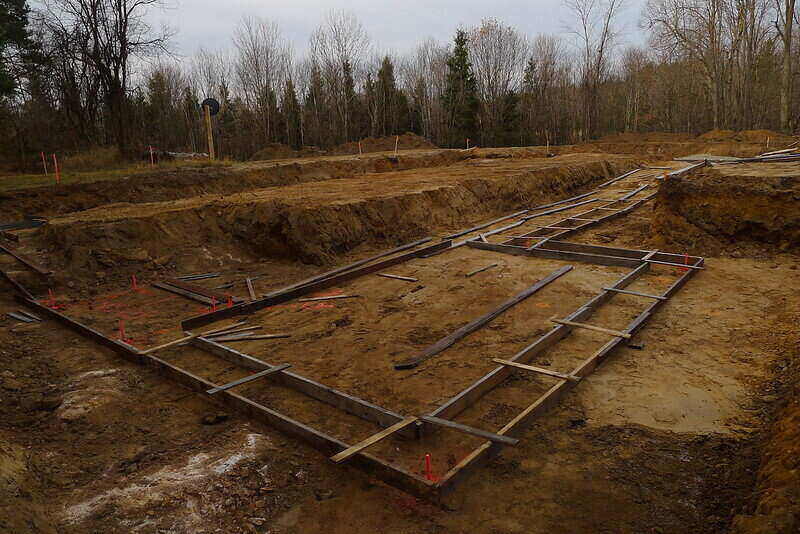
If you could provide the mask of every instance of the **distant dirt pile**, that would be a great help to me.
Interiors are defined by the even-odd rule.
[[[320,149],[312,146],[305,146],[298,150],[294,149],[287,145],[279,143],[271,143],[266,146],[254,154],[250,159],[252,161],[261,161],[281,159],[292,159],[306,157],[322,156],[326,153]]]
[[[391,136],[375,138],[371,137],[360,140],[361,149],[361,153],[374,152],[394,151],[396,141],[398,150],[437,148],[435,145],[423,137],[412,133],[406,133],[399,136]],[[342,155],[359,153],[359,142],[350,142],[335,147],[329,150],[328,153]]]
[[[800,179],[795,166],[788,164],[767,164],[754,163],[705,168],[680,178],[673,178],[666,181],[659,190],[653,220],[653,229],[658,246],[675,246],[694,254],[739,254],[739,248],[755,243],[776,247],[783,251],[800,250]]]

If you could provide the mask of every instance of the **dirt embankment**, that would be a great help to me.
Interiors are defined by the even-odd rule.
[[[793,534],[800,531],[800,334],[797,330],[797,325],[800,320],[800,305],[795,305],[775,314],[775,319],[770,336],[763,340],[764,345],[779,353],[781,358],[776,370],[779,377],[773,386],[770,397],[781,399],[775,420],[768,432],[762,452],[756,487],[752,494],[752,501],[747,509],[733,520],[732,534]]]
[[[286,160],[280,162],[235,164],[229,167],[213,167],[201,169],[178,169],[133,176],[125,179],[43,188],[22,189],[0,194],[0,203],[3,207],[5,221],[31,214],[49,216],[90,209],[101,205],[121,202],[138,203],[173,200],[207,194],[231,194],[258,188],[273,187],[333,179],[373,172],[385,172],[448,165],[470,157],[458,151],[437,149],[399,153],[397,157],[386,155],[371,155],[359,157],[334,156],[325,158]]]
[[[699,136],[682,133],[626,133],[607,136],[597,140],[579,144],[573,147],[555,147],[556,153],[562,153],[566,150],[576,151],[642,155],[664,159],[670,159],[699,153],[723,156],[744,157],[752,157],[769,150],[780,149],[794,142],[794,138],[768,130],[749,130],[737,132],[729,130],[713,130]]]
[[[741,250],[766,245],[785,251],[797,251],[800,247],[800,177],[796,165],[789,163],[754,163],[706,168],[683,177],[667,180],[659,190],[652,227],[658,244],[665,246],[677,245],[693,254],[741,254]]]
[[[228,260],[274,258],[321,264],[364,243],[396,243],[415,239],[438,228],[458,228],[520,207],[551,200],[619,174],[636,166],[635,160],[619,156],[572,155],[544,160],[473,160],[443,168],[367,175],[360,177],[249,191],[223,198],[208,196],[166,202],[129,205],[111,205],[54,219],[36,233],[34,241],[37,248],[49,250],[47,257],[64,265],[51,265],[73,280],[83,279],[105,269],[119,271],[124,265],[155,266],[181,265],[186,256],[224,257]]]
[[[31,476],[26,453],[21,448],[6,442],[0,436],[0,532],[15,533],[34,532],[46,534],[55,534],[56,530],[52,527],[52,521],[42,497],[36,489],[35,477]]]

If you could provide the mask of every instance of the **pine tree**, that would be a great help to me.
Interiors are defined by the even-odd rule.
[[[300,107],[298,102],[294,85],[291,79],[287,79],[284,87],[284,91],[281,104],[281,114],[285,123],[285,136],[286,144],[295,149],[301,148],[302,143],[300,134],[301,128],[301,122]]]
[[[468,37],[464,30],[458,30],[454,40],[454,49],[447,62],[448,72],[446,86],[443,98],[444,107],[447,114],[450,136],[450,146],[463,146],[467,138],[471,140],[477,139],[478,130],[477,121],[479,106],[479,100],[477,94],[477,84],[469,57],[467,46]]]
[[[0,0],[0,97],[13,94],[16,89],[16,84],[7,60],[14,50],[24,51],[33,47],[26,30],[28,19],[28,8],[26,0]]]

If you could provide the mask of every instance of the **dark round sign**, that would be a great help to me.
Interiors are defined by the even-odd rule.
[[[220,111],[220,103],[216,99],[212,98],[207,98],[202,102],[201,107],[208,106],[211,117],[215,115]]]

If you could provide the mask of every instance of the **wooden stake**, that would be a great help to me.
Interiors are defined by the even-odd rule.
[[[207,139],[209,158],[211,160],[215,160],[215,152],[213,139],[212,126],[211,116],[210,111],[210,107],[206,105],[207,106],[203,106],[205,119],[205,124],[207,132]]]
[[[397,155],[399,140],[399,136],[396,136],[396,140],[394,153],[395,157]]]
[[[55,153],[53,153],[54,169],[55,174],[56,178],[56,183],[60,185],[61,178],[60,174],[60,170],[58,166],[57,157]]]
[[[476,274],[483,272],[499,265],[495,263],[484,267],[480,268],[466,274],[466,277],[470,277]]]
[[[253,283],[251,278],[246,278],[246,284],[249,295],[251,301],[253,301],[257,299],[256,292],[255,294]]]
[[[44,154],[43,150],[41,153],[41,157],[44,169],[44,173],[46,177],[48,174],[47,166],[46,163],[46,159],[44,155]]]
[[[418,282],[418,279],[414,278],[395,275],[388,274],[384,273],[377,273],[377,276],[394,279],[412,282]]]

